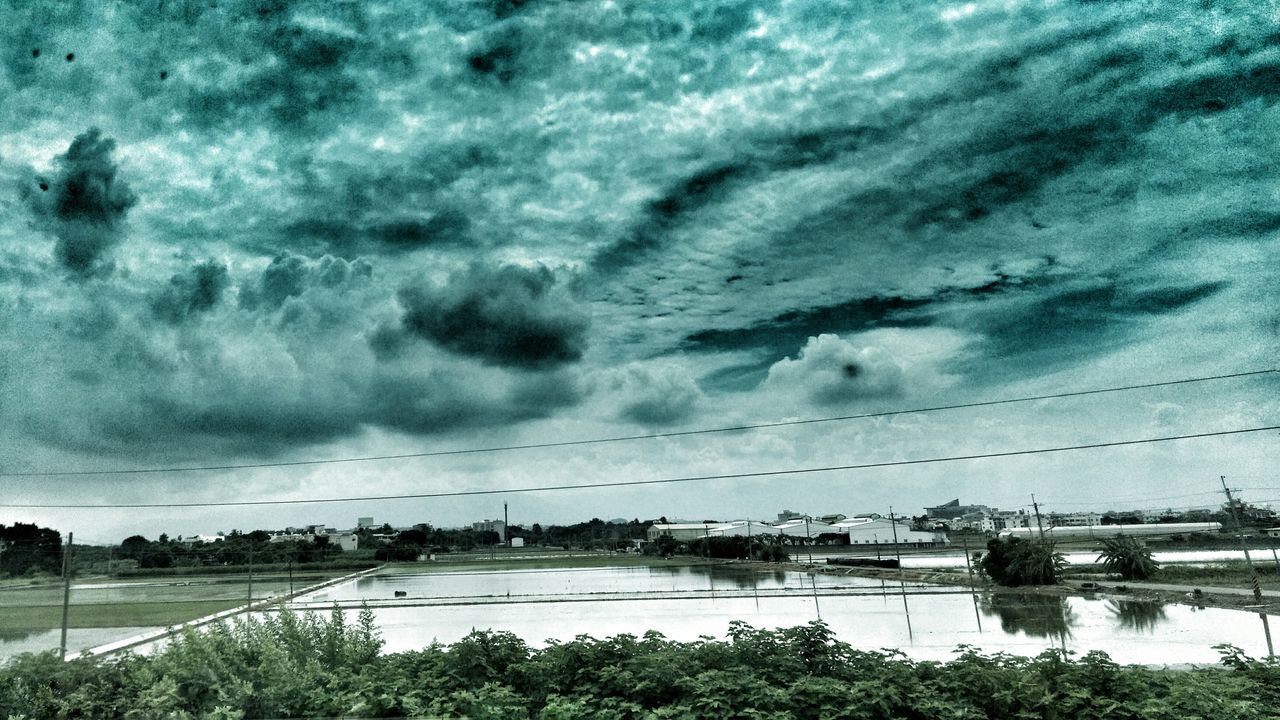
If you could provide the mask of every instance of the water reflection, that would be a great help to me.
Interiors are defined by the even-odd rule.
[[[47,632],[47,629],[0,629],[0,643],[21,641],[40,633]]]
[[[1013,593],[1001,592],[988,594],[982,598],[980,606],[985,615],[998,617],[1003,631],[1012,634],[1021,632],[1030,637],[1054,638],[1064,640],[1070,637],[1072,628],[1076,623],[1076,617],[1068,598],[1064,596],[1033,593]]]
[[[1123,629],[1150,633],[1154,631],[1155,627],[1167,620],[1166,612],[1163,604],[1158,602],[1137,600],[1110,599],[1106,602],[1108,611],[1116,618],[1119,627]]]
[[[715,587],[730,586],[736,589],[754,589],[764,587],[782,587],[786,586],[787,572],[782,570],[764,571],[757,571],[749,568],[728,566],[708,565],[686,567],[681,569],[691,575],[702,575],[708,578]]]

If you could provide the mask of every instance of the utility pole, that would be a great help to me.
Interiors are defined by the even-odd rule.
[[[65,660],[68,642],[67,641],[69,613],[70,584],[72,572],[72,551],[73,533],[69,532],[66,547],[64,551],[62,572],[64,583],[64,592],[61,623],[60,650],[60,659]]]
[[[249,540],[248,553],[248,572],[247,595],[247,600],[246,611],[248,606],[252,604],[253,594],[253,549],[252,540]]]
[[[967,537],[963,539],[964,547],[964,552],[970,588],[970,592],[975,612],[975,616],[979,633],[983,632],[977,596],[973,570],[969,550]]]
[[[1256,600],[1261,604],[1262,600],[1258,574],[1244,539],[1242,525],[1236,511],[1236,502],[1225,481],[1225,476],[1219,476],[1225,494],[1228,500],[1228,506],[1234,523],[1236,527],[1236,534],[1247,562],[1252,572],[1252,584]]]
[[[503,536],[504,544],[509,547],[510,545],[509,521],[508,516],[508,504],[505,500],[503,504],[504,510],[504,517]]]
[[[812,541],[810,533],[810,518],[806,513],[805,517],[806,533],[806,546],[808,550],[808,561],[811,566],[813,562],[812,553]]]
[[[1040,539],[1043,541],[1045,538],[1041,514],[1038,507],[1034,493],[1031,496],[1038,526]]]
[[[910,613],[905,588],[905,581],[901,564],[900,548],[896,528],[896,517],[890,505],[890,518],[894,544],[895,556],[897,560],[901,594],[908,631],[909,641],[914,639],[910,617]]]
[[[1230,512],[1235,525],[1237,537],[1251,571],[1251,585],[1256,604],[1260,606],[1264,605],[1258,572],[1253,562],[1243,535],[1243,529],[1236,508],[1236,502],[1230,489],[1225,482],[1225,476],[1220,476],[1220,480],[1227,499]],[[1262,620],[1267,643],[1269,656],[1274,657],[1274,649],[1268,619],[1265,611],[1258,614]]]

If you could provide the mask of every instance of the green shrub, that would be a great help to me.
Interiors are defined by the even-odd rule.
[[[1052,650],[1033,658],[981,653],[963,646],[950,662],[912,662],[896,651],[869,652],[842,643],[820,622],[769,631],[734,622],[726,640],[672,641],[655,632],[598,639],[586,636],[534,650],[510,633],[476,631],[451,646],[435,645],[413,652],[379,655],[380,641],[367,611],[352,624],[338,610],[328,616],[282,612],[260,621],[240,621],[182,635],[154,655],[60,662],[53,653],[21,656],[0,668],[0,718],[186,718],[405,717],[540,718],[544,720],[707,717],[897,719],[1064,718],[1226,718],[1252,720],[1272,717],[1280,702],[1280,665],[1251,659],[1235,648],[1223,646],[1223,668],[1174,671],[1117,665],[1101,652],[1073,660],[1070,653]]]

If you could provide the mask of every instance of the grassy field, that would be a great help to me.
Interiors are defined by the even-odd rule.
[[[185,576],[179,579],[167,576],[146,578],[96,578],[74,581],[69,614],[69,626],[74,628],[152,626],[167,626],[181,623],[245,604],[248,594],[248,577],[208,576]],[[42,630],[61,626],[62,590],[61,584],[47,582],[38,584],[12,584],[0,587],[0,631]],[[254,576],[253,592],[254,600],[286,595],[291,587],[288,574],[268,573]],[[345,569],[325,572],[294,572],[292,586],[296,590],[350,573]]]
[[[1210,586],[1218,586],[1247,588],[1251,586],[1252,572],[1245,561],[1229,561],[1203,567],[1196,567],[1180,565],[1169,565],[1162,567],[1155,577],[1151,578],[1152,582],[1195,584]],[[1280,590],[1280,574],[1269,556],[1264,563],[1255,557],[1261,588],[1271,590]]]
[[[243,601],[219,600],[194,600],[185,602],[140,602],[86,605],[71,605],[68,616],[68,627],[76,628],[171,626],[238,606]],[[0,631],[23,631],[60,628],[62,605],[40,605],[38,606],[6,607],[0,610]]]

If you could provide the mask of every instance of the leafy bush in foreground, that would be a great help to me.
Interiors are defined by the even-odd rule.
[[[894,651],[863,651],[836,640],[821,622],[781,630],[760,630],[735,622],[726,641],[674,642],[654,632],[601,639],[584,636],[535,651],[508,632],[474,632],[450,646],[434,645],[419,651],[379,655],[381,642],[368,610],[352,625],[336,609],[330,617],[281,613],[261,622],[242,622],[184,634],[153,657],[127,656],[113,662],[85,658],[62,664],[52,654],[26,655],[0,669],[0,717],[242,718],[336,716],[381,717],[422,716],[541,719],[722,717],[819,718],[1145,718],[1266,718],[1280,705],[1280,667],[1247,658],[1234,648],[1224,648],[1224,669],[1177,671],[1121,666],[1096,651],[1074,661],[1054,650],[1033,658],[981,654],[962,646],[950,663],[913,662]]]

